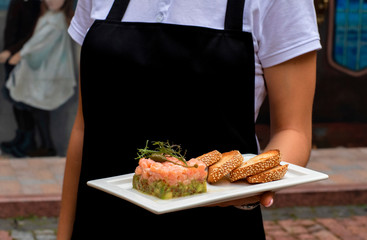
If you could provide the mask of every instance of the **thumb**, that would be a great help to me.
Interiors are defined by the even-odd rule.
[[[264,207],[268,207],[272,206],[272,205],[274,201],[274,197],[275,193],[273,192],[266,192],[261,195],[260,202]]]

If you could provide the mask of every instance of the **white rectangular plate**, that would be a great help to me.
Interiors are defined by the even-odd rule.
[[[312,170],[295,165],[289,163],[288,171],[284,177],[280,180],[266,183],[256,184],[249,184],[245,181],[239,181],[232,183],[226,180],[222,180],[214,184],[207,184],[207,192],[190,196],[164,200],[140,192],[132,188],[132,181],[133,173],[119,176],[88,181],[87,184],[90,186],[128,201],[156,214],[160,214],[182,210],[221,202],[257,195],[266,191],[274,191],[293,186],[327,179],[328,175]],[[282,162],[282,165],[288,163]]]

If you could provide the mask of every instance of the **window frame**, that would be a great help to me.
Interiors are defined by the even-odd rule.
[[[349,69],[346,67],[336,62],[333,57],[334,48],[334,44],[335,22],[335,15],[336,11],[335,4],[335,0],[329,0],[329,14],[328,25],[327,46],[327,59],[329,64],[334,68],[342,72],[354,77],[359,77],[367,74],[367,67],[357,71]]]

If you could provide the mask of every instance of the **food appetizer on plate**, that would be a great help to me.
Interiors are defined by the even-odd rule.
[[[281,165],[281,156],[279,150],[271,150],[265,152],[245,161],[241,153],[237,150],[221,153],[216,150],[206,153],[196,158],[186,161],[184,155],[181,154],[181,149],[179,145],[171,145],[167,142],[152,142],[157,147],[153,150],[149,149],[148,141],[144,149],[138,149],[138,156],[139,164],[135,170],[133,178],[133,188],[147,194],[155,196],[162,199],[168,199],[186,196],[201,193],[205,193],[207,189],[206,183],[213,184],[217,183],[220,179],[228,179],[231,183],[240,180],[245,180],[249,183],[264,183],[282,179],[288,170],[288,164]]]
[[[264,183],[282,179],[288,170],[288,164],[280,165],[281,159],[280,151],[276,149],[274,150],[270,150],[260,154],[244,162],[240,152],[236,150],[221,154],[221,158],[215,157],[216,161],[213,160],[213,157],[209,160],[208,154],[212,156],[215,151],[204,155],[206,164],[209,168],[207,181],[210,183],[215,183],[226,177],[231,182],[233,182],[244,179],[249,183]],[[216,156],[221,153],[217,152]]]
[[[148,142],[144,149],[138,149],[139,153],[138,152],[139,165],[136,169],[133,178],[133,188],[143,192],[157,197],[163,199],[168,199],[206,192],[206,181],[207,175],[205,163],[196,159],[192,159],[187,162],[181,152],[180,146],[161,142],[155,142],[152,144],[158,147],[153,150],[148,149]]]
[[[282,179],[286,172],[288,168],[288,164],[280,165],[281,159],[280,151],[276,149],[274,150],[270,150],[256,156],[248,160],[243,162],[239,167],[230,172],[229,179],[232,182],[236,181],[240,179],[246,179],[250,183],[263,183],[277,180]]]

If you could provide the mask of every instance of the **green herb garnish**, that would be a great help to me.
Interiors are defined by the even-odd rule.
[[[170,162],[174,164],[186,167],[198,167],[197,165],[193,166],[189,166],[186,161],[184,156],[186,152],[184,154],[180,154],[182,150],[180,145],[171,145],[168,141],[166,142],[155,141],[151,144],[157,147],[153,150],[149,149],[149,141],[147,140],[145,147],[142,149],[138,149],[138,151],[136,159],[138,160],[142,158],[149,158],[155,161],[160,162]],[[179,160],[184,163],[184,165],[178,164],[174,162],[169,160],[166,156],[169,156],[177,158]]]

